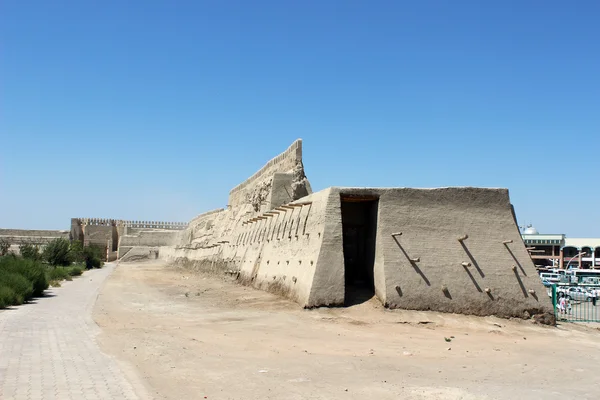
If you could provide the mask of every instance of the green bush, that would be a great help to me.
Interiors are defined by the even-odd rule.
[[[26,278],[22,275],[17,273],[9,272],[3,272],[0,276],[0,286],[8,287],[14,291],[14,295],[11,304],[18,305],[22,304],[26,301],[32,297],[33,291],[33,284]]]
[[[69,269],[68,274],[71,276],[78,276],[82,275],[84,269],[78,266],[74,266]]]
[[[87,269],[96,268],[100,268],[104,262],[102,262],[103,256],[103,249],[98,246],[91,245],[84,247],[83,252],[85,264]]]
[[[23,258],[32,260],[37,261],[41,260],[41,253],[38,245],[37,245],[30,243],[24,243],[19,246],[20,254]]]
[[[0,275],[3,275],[7,273],[12,273],[19,274],[23,276],[33,284],[33,296],[42,296],[44,291],[48,288],[49,284],[46,275],[46,269],[38,262],[30,259],[26,259],[12,255],[11,255],[0,258]]]
[[[4,256],[7,255],[11,245],[9,241],[3,238],[1,238],[0,241],[0,256]]]
[[[70,243],[70,252],[72,261],[78,263],[83,263],[85,260],[84,250],[83,243],[80,241],[75,240]]]
[[[72,261],[70,249],[71,248],[70,243],[67,239],[61,238],[57,238],[48,243],[45,248],[43,254],[44,259],[51,265],[56,266],[66,266],[70,265]]]
[[[86,259],[86,268],[88,269],[97,268],[101,268],[103,263],[102,262],[100,259],[96,258],[89,258],[91,259]]]
[[[0,309],[5,308],[11,305],[15,304],[15,294],[14,290],[9,287],[5,286],[0,286]]]
[[[67,268],[57,267],[53,268],[49,268],[48,271],[48,280],[52,281],[55,280],[64,280],[70,278],[69,271]]]

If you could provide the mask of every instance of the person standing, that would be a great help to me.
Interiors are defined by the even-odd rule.
[[[559,312],[561,313],[565,313],[566,311],[566,296],[562,295],[559,300]]]

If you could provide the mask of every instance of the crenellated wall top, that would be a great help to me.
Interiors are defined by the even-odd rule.
[[[120,225],[133,228],[150,228],[155,229],[178,230],[182,230],[188,227],[188,223],[182,222],[176,222],[154,221],[120,221]]]
[[[189,224],[185,222],[149,221],[131,220],[103,219],[105,218],[77,218],[75,219],[80,225],[93,226],[124,226],[134,228],[150,228],[155,229],[178,230],[184,230]]]
[[[262,181],[266,175],[271,175],[277,172],[287,172],[292,170],[296,165],[298,163],[302,161],[302,139],[297,139],[283,152],[269,161],[259,170],[246,180],[233,188],[229,194],[229,205],[233,206],[237,205],[242,200],[240,197],[247,188],[255,183]]]

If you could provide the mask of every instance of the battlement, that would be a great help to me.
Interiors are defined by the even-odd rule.
[[[154,229],[177,230],[182,230],[188,227],[188,223],[182,222],[175,222],[153,221],[119,221],[119,226],[125,226],[131,228],[149,228]]]
[[[96,226],[115,226],[117,221],[113,219],[93,218],[75,218],[79,225]]]
[[[188,225],[188,223],[182,222],[151,221],[126,220],[122,220],[98,218],[75,218],[71,220],[78,225],[85,226],[112,226],[136,228],[164,229],[167,230],[184,230]]]
[[[302,162],[302,140],[298,139],[283,152],[269,161],[259,170],[246,180],[233,188],[230,192],[228,205],[233,206],[237,206],[244,203],[246,199],[246,193],[251,192],[256,185],[266,180],[275,173],[280,172],[291,172],[298,164]]]

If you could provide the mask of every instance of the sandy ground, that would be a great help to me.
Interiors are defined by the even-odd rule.
[[[428,312],[389,311],[373,300],[348,308],[300,309],[296,304],[267,293],[238,285],[224,278],[207,276],[155,262],[151,263],[120,264],[105,283],[96,302],[93,318],[103,331],[98,338],[102,349],[117,358],[125,367],[137,370],[148,391],[158,399],[518,399],[596,398],[600,392],[600,331],[594,326],[563,325],[556,328],[536,325],[528,321],[483,318]]]

